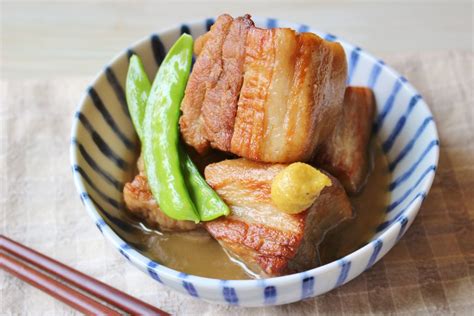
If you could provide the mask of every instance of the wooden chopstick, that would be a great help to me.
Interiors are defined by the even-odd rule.
[[[6,254],[0,253],[0,266],[8,272],[16,276],[26,282],[44,291],[54,297],[60,300],[74,308],[86,314],[119,315],[121,314],[106,306],[101,304],[89,297],[80,293],[36,270]]]
[[[36,267],[47,272],[96,297],[124,311],[132,314],[161,315],[169,315],[169,314],[151,305],[141,301],[127,294],[105,284],[63,264],[36,251],[10,239],[0,234],[0,249],[27,262]],[[18,276],[19,275],[6,269],[3,265],[3,261],[6,256],[2,256],[0,266],[6,270]],[[47,277],[51,280],[53,278]]]

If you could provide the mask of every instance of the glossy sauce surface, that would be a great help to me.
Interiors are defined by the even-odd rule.
[[[376,227],[384,220],[386,207],[389,201],[389,193],[388,188],[390,180],[390,174],[386,158],[379,144],[372,145],[373,151],[372,171],[368,177],[366,185],[361,193],[356,196],[350,198],[356,214],[355,218],[340,224],[339,226],[327,233],[323,242],[320,248],[320,255],[322,263],[325,264],[338,259],[356,250],[366,244],[372,237],[375,233]]]
[[[156,261],[170,268],[190,274],[207,277],[223,279],[249,279],[255,277],[241,264],[229,257],[220,245],[205,232],[177,233],[163,233],[156,230],[149,229],[137,220],[129,219],[130,224],[138,228],[131,234],[121,234],[126,241],[136,246],[137,250]],[[367,184],[361,194],[351,199],[356,213],[356,217],[340,225],[328,233],[320,248],[320,255],[323,263],[327,263],[343,256],[357,249],[371,239],[377,226],[382,222],[385,208],[389,198],[387,189],[390,178],[385,157],[377,144],[374,148],[373,170],[368,179]]]

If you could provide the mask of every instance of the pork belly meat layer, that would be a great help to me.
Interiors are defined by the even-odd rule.
[[[347,70],[345,55],[341,44],[328,42],[311,33],[297,34],[294,30],[284,28],[268,29],[252,28],[247,35],[243,85],[241,91],[231,144],[231,152],[242,157],[258,161],[288,163],[298,161],[306,161],[311,158],[317,145],[331,133],[338,120],[341,113]]]
[[[343,114],[332,134],[318,147],[314,162],[315,165],[326,170],[339,179],[349,194],[354,194],[360,191],[364,185],[369,171],[369,164],[370,160],[368,148],[371,134],[372,123],[375,113],[375,101],[373,93],[369,88],[361,87],[347,87],[345,94],[343,106]]]
[[[170,218],[161,211],[153,196],[148,184],[146,176],[144,175],[143,162],[141,156],[137,164],[140,173],[130,182],[125,184],[123,191],[124,200],[128,210],[133,214],[142,219],[148,224],[152,226],[156,226],[165,231],[187,231],[195,229],[199,227],[194,222],[188,221],[178,221]]]
[[[206,180],[219,194],[231,209],[231,215],[205,223],[206,229],[223,247],[249,267],[252,271],[263,276],[275,276],[302,271],[315,267],[320,264],[317,249],[326,232],[345,219],[352,217],[352,207],[342,187],[335,178],[331,178],[333,184],[323,190],[320,196],[308,210],[295,215],[286,214],[278,210],[271,202],[271,183],[273,179],[286,165],[280,164],[269,164],[254,162],[244,159],[237,159],[224,161],[207,166],[205,170]]]
[[[237,107],[237,103],[242,83],[245,48],[245,40],[249,29],[253,26],[253,22],[248,15],[234,19],[228,15],[220,15],[209,32],[197,39],[194,47],[197,58],[188,82],[181,107],[183,114],[180,120],[180,127],[185,141],[200,153],[206,152],[210,146],[225,151],[229,151]]]

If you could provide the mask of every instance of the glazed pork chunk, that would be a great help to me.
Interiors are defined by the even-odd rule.
[[[185,142],[202,154],[211,147],[257,161],[284,163],[309,160],[318,144],[331,133],[341,113],[347,70],[345,55],[340,44],[328,42],[311,33],[298,33],[286,28],[264,29],[255,27],[249,15],[234,19],[227,15],[221,15],[209,32],[197,39],[195,46],[197,58],[189,80],[181,107],[183,114],[180,120],[180,127]]]
[[[339,179],[348,193],[353,194],[359,192],[364,185],[369,171],[370,158],[368,149],[371,133],[372,124],[375,112],[375,101],[373,93],[369,88],[361,87],[348,87],[345,92],[343,107],[343,114],[332,134],[318,147],[314,160],[314,164],[322,169],[326,170]]]
[[[332,185],[325,188],[312,206],[308,209],[295,215],[291,215],[280,211],[273,204],[271,200],[271,185],[273,178],[287,165],[281,164],[268,164],[251,161],[244,159],[227,160],[207,166],[205,170],[205,176],[207,181],[218,193],[231,208],[231,215],[204,224],[209,233],[228,251],[243,262],[253,271],[262,276],[276,276],[294,272],[302,271],[319,266],[318,246],[326,232],[342,221],[352,217],[352,207],[344,190],[335,178],[331,177]]]
[[[217,19],[209,32],[197,39],[194,48],[197,59],[195,63],[186,88],[185,95],[181,107],[183,114],[180,120],[181,132],[186,142],[200,153],[205,153],[211,146],[222,151],[229,151],[237,107],[237,103],[243,79],[243,68],[245,53],[245,42],[248,31],[253,26],[253,22],[248,15],[234,19],[228,15],[223,14]]]
[[[244,67],[244,79],[241,91],[231,144],[231,152],[242,157],[258,161],[288,163],[298,161],[306,161],[312,157],[315,147],[331,133],[341,113],[347,69],[344,51],[339,44],[328,42],[311,33],[298,34],[290,29],[273,29],[269,30],[254,28],[248,32],[246,47],[246,57]]]

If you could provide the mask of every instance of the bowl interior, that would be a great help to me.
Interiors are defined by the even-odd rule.
[[[133,52],[141,57],[149,77],[153,78],[160,63],[167,51],[182,32],[191,33],[194,38],[206,32],[214,20],[208,19],[178,26],[143,39],[122,52],[99,74],[82,98],[73,123],[71,157],[75,181],[83,201],[98,227],[128,259],[139,265],[158,281],[163,281],[163,276],[182,283],[188,276],[157,264],[135,251],[139,244],[127,243],[123,240],[132,235],[135,228],[124,222],[122,187],[132,176],[137,155],[138,140],[130,120],[125,100],[124,87],[129,57]],[[320,275],[337,268],[338,274],[334,283],[318,292],[335,287],[349,280],[377,261],[393,246],[413,220],[422,201],[430,188],[437,165],[439,143],[433,118],[423,99],[407,81],[381,61],[362,50],[330,34],[317,31],[304,25],[282,22],[272,19],[257,19],[257,25],[267,27],[290,27],[300,31],[311,31],[328,40],[341,42],[345,50],[349,67],[348,85],[368,86],[373,89],[377,104],[377,111],[373,132],[380,142],[387,157],[391,174],[390,200],[385,209],[385,219],[376,230],[371,243],[340,261],[314,269],[297,276],[298,282],[305,276],[315,273]],[[367,256],[365,266],[357,270],[350,266],[350,261],[361,255]],[[276,283],[285,282],[287,289],[292,288],[287,282],[292,276],[274,278]],[[196,280],[206,280],[202,290],[214,282],[222,281],[196,277]],[[243,287],[253,281],[233,281]],[[277,303],[295,300],[282,298]],[[317,291],[313,291],[306,296],[315,295]],[[192,295],[188,288],[184,287],[187,293]]]

